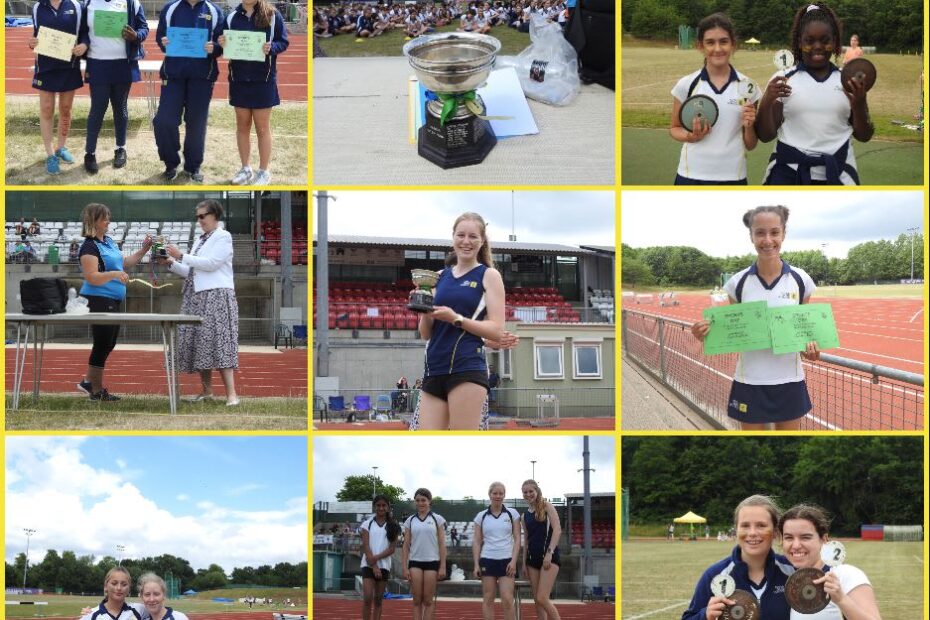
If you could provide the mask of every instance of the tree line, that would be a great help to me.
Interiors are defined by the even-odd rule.
[[[640,38],[667,40],[676,40],[679,24],[695,27],[702,18],[715,12],[724,12],[733,19],[739,41],[754,37],[767,47],[787,47],[793,16],[798,8],[809,3],[796,0],[622,0],[622,26],[624,31]],[[923,9],[921,0],[898,0],[894,2],[874,2],[867,0],[830,0],[829,5],[843,22],[844,46],[850,34],[858,34],[862,45],[876,47],[885,52],[913,52],[922,50]]]
[[[198,591],[217,589],[233,584],[242,584],[273,587],[306,587],[308,573],[307,562],[292,564],[287,562],[256,567],[236,567],[228,577],[223,568],[215,563],[195,571],[186,559],[167,554],[155,557],[147,557],[139,559],[124,559],[119,563],[129,570],[134,579],[146,572],[153,572],[163,578],[170,573],[181,582],[180,592],[190,589]],[[51,548],[40,563],[30,562],[27,576],[26,587],[53,591],[95,593],[101,592],[106,572],[118,564],[117,558],[106,556],[98,560],[92,555],[77,556],[73,551],[64,551],[60,554]],[[25,561],[25,553],[20,553],[13,563],[6,562],[5,573],[7,587],[22,587]]]
[[[852,247],[845,258],[828,258],[821,250],[807,250],[782,253],[783,259],[807,272],[816,282],[846,285],[860,283],[887,282],[910,278],[913,252],[914,278],[923,278],[923,233],[912,236],[903,233],[893,241],[888,240],[870,241]],[[721,273],[735,273],[751,265],[756,259],[755,253],[740,256],[712,257],[695,248],[687,246],[656,246],[636,249],[622,243],[621,279],[624,286],[713,286],[720,284],[719,277]]]
[[[630,523],[635,524],[666,523],[690,510],[706,518],[711,526],[722,529],[732,523],[734,507],[744,498],[759,493],[774,496],[784,509],[801,502],[815,503],[828,510],[833,516],[831,531],[834,535],[858,536],[860,524],[916,525],[923,523],[923,447],[921,437],[858,436],[844,437],[679,437],[624,437],[622,445],[622,485],[630,491]]]

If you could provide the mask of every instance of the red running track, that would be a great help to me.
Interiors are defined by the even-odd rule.
[[[808,368],[808,385],[815,410],[805,420],[805,428],[839,428],[849,430],[910,430],[923,428],[923,388],[884,379],[876,386],[868,376],[822,363],[805,364]],[[830,303],[833,309],[842,346],[828,353],[923,375],[923,305],[921,300],[889,299],[828,299],[815,297],[812,301]],[[687,389],[698,402],[715,403],[728,394],[736,356],[704,356],[699,343],[688,332],[667,331],[674,354],[665,358],[670,382]],[[700,319],[702,309],[710,305],[709,295],[681,295],[678,306],[659,306],[657,295],[648,303],[636,303],[631,299],[624,299],[624,309],[673,318],[690,323]],[[637,347],[638,355],[645,355],[651,365],[658,369],[658,349],[653,343],[657,337],[656,323],[639,321],[628,345]],[[701,375],[698,366],[703,366],[706,370]],[[717,404],[725,409],[725,402]]]
[[[513,420],[509,421],[502,429],[496,427],[492,430],[518,430],[525,431],[530,430],[543,432],[548,431],[564,431],[568,430],[575,431],[613,431],[615,427],[615,418],[592,418],[560,418],[560,425],[553,427],[533,427],[525,424],[519,425]],[[406,425],[402,422],[365,422],[359,423],[337,422],[327,422],[323,423],[317,418],[313,423],[313,431],[383,431],[387,430],[396,431],[407,431]]]
[[[308,93],[307,82],[308,62],[308,38],[306,34],[289,34],[289,46],[286,52],[277,58],[278,85],[279,95],[282,101],[306,102]],[[28,47],[27,42],[32,33],[32,29],[28,27],[6,28],[5,56],[6,60],[6,94],[35,94],[39,92],[32,88],[34,54]],[[213,91],[213,100],[218,101],[228,99],[227,61],[221,58],[219,62],[220,74]],[[144,43],[145,60],[163,60],[164,54],[151,38]],[[145,97],[143,82],[139,82],[132,85],[130,96],[137,97]],[[89,91],[86,85],[77,91],[78,95],[89,96]],[[155,37],[153,28],[149,37]],[[158,91],[160,94],[160,82],[158,82]]]
[[[361,602],[329,598],[313,598],[313,620],[344,620],[361,616]],[[597,602],[580,604],[555,604],[563,620],[614,620],[616,606],[610,603]],[[449,600],[443,599],[436,603],[434,620],[482,620],[481,603],[477,600]],[[396,620],[409,618],[412,614],[411,601],[407,600],[383,600],[382,620]],[[531,602],[524,602],[521,608],[521,618],[528,620],[537,619],[535,608]],[[495,618],[502,618],[502,611],[498,602]]]
[[[307,352],[301,348],[271,353],[239,352],[239,369],[236,374],[236,387],[240,395],[247,397],[290,397],[299,398],[307,396]],[[167,385],[161,351],[121,350],[118,344],[106,363],[105,386],[115,394],[156,395],[167,396]],[[77,392],[75,385],[86,371],[89,349],[46,349],[43,358],[40,393]],[[200,388],[199,375],[180,373],[181,395],[194,395]],[[6,347],[6,391],[12,392],[15,348]],[[23,390],[30,393],[32,387],[32,354],[30,350],[25,367]],[[214,376],[214,385],[221,385],[219,377]]]
[[[231,612],[211,612],[205,613],[195,612],[185,613],[192,620],[240,620],[253,617],[260,618],[260,620],[271,620],[273,613],[281,613],[289,615],[307,615],[307,610],[295,610],[288,608],[289,609],[273,611],[260,609],[251,610],[243,609],[239,611]],[[73,620],[74,616],[63,617],[49,616],[45,620]],[[177,611],[183,611],[181,608]]]

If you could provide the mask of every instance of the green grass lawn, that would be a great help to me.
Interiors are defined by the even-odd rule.
[[[728,555],[734,543],[711,541],[686,542],[680,541],[632,541],[622,542],[622,619],[646,614],[652,620],[678,620],[690,601],[696,581],[707,567]],[[874,588],[879,609],[883,618],[894,619],[915,619],[925,617],[922,605],[925,578],[922,559],[923,555],[922,543],[844,541],[848,551],[848,562],[860,568],[867,574]]]
[[[840,286],[824,285],[818,287],[814,297],[823,298],[899,298],[918,299],[924,296],[924,286],[914,285],[889,284],[887,285],[860,285]],[[710,287],[675,286],[671,287],[649,286],[636,286],[634,292],[643,294],[650,293],[656,294],[667,291],[673,291],[679,293],[709,294]],[[625,286],[623,290],[634,290]]]
[[[305,431],[307,427],[307,400],[300,398],[241,398],[240,406],[228,409],[223,400],[195,403],[182,402],[176,415],[170,415],[167,397],[137,396],[125,396],[117,403],[95,403],[81,396],[56,394],[40,395],[38,405],[33,401],[31,395],[23,394],[20,401],[20,410],[10,411],[11,396],[7,394],[5,420],[7,430],[192,430],[246,430]]]
[[[201,592],[196,595],[168,601],[166,605],[186,614],[197,613],[211,613],[238,612],[262,618],[270,618],[270,610],[284,611],[278,603],[289,597],[295,605],[294,611],[306,611],[308,598],[307,588],[258,588],[239,588]],[[78,618],[82,608],[99,606],[102,596],[36,595],[13,595],[7,594],[5,599],[20,601],[45,601],[50,604],[41,606],[27,605],[7,605],[5,611],[6,617],[29,618],[58,617]],[[211,598],[218,597],[237,599],[248,595],[263,598],[271,597],[275,602],[274,606],[257,606],[250,612],[246,604],[213,602]],[[130,598],[129,603],[139,602],[137,598]]]
[[[336,57],[400,56],[405,42],[405,36],[402,30],[392,30],[378,37],[363,39],[357,42],[354,34],[341,34],[327,39],[319,38],[316,40],[327,56]],[[489,33],[502,42],[501,55],[516,55],[530,44],[529,33],[518,33],[515,29],[503,26],[497,26]],[[436,29],[437,32],[448,32],[456,30],[457,24]]]
[[[30,95],[8,95],[6,99],[6,181],[9,185],[165,185],[161,176],[165,166],[158,158],[146,102],[142,99],[129,99],[130,121],[127,140],[128,163],[123,169],[112,168],[113,152],[115,147],[112,114],[107,115],[99,137],[97,155],[100,171],[95,175],[88,175],[83,167],[84,145],[89,104],[89,97],[75,97],[72,126],[67,146],[76,159],[75,164],[62,164],[59,176],[49,176],[45,170],[45,153],[39,129],[38,98]],[[307,178],[307,104],[284,102],[272,113],[273,147],[271,170],[273,185],[306,185]],[[204,163],[201,169],[205,176],[204,185],[226,185],[241,165],[235,141],[235,119],[233,107],[224,101],[215,101],[211,103]],[[257,142],[252,130],[252,167],[257,169],[258,159]],[[181,174],[170,186],[193,185],[188,176]],[[183,145],[184,128],[182,124],[181,133]]]

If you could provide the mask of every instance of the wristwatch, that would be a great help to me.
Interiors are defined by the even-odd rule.
[[[457,314],[455,319],[452,324],[456,327],[461,328],[463,324],[464,319],[463,315],[459,314]]]

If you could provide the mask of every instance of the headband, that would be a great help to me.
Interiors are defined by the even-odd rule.
[[[821,10],[821,7],[815,4],[810,4],[806,9],[806,13],[808,13],[815,10]]]

